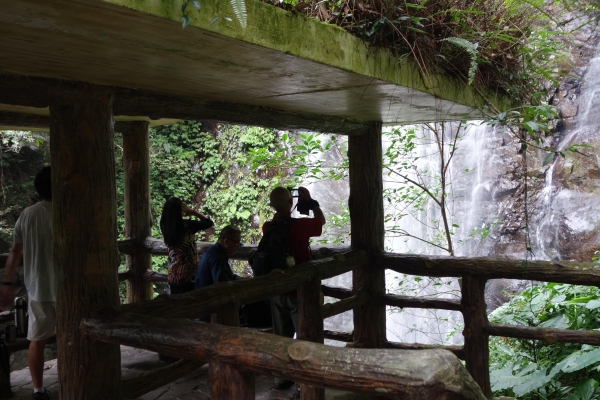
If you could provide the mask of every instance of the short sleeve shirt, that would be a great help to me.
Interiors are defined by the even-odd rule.
[[[312,258],[309,246],[309,239],[312,237],[319,237],[322,233],[322,221],[317,218],[299,218],[293,223],[288,232],[288,237],[289,245],[293,253],[296,265],[312,260]],[[262,229],[264,233],[270,222],[265,222]],[[294,297],[297,295],[295,290],[292,292],[286,294]]]
[[[56,273],[54,265],[53,252],[52,205],[51,201],[41,201],[23,211],[16,222],[13,237],[13,242],[23,244],[24,282],[30,299],[40,302],[56,301]]]

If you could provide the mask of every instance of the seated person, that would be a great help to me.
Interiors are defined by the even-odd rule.
[[[229,257],[235,254],[239,248],[241,239],[241,234],[240,230],[232,226],[226,226],[220,233],[218,242],[212,246],[203,253],[199,262],[195,277],[195,289],[203,288],[215,283],[233,280],[242,279],[242,277],[234,274],[229,263]]]

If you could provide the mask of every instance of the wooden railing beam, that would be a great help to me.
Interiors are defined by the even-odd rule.
[[[128,345],[174,356],[200,360],[217,358],[221,361],[249,372],[271,376],[276,374],[284,378],[315,386],[326,387],[391,398],[409,398],[414,400],[437,399],[485,399],[479,388],[456,357],[450,352],[443,350],[422,350],[416,358],[413,351],[374,349],[356,349],[327,346],[263,333],[254,330],[210,324],[181,319],[162,319],[133,314],[114,313],[98,319],[89,319],[82,324],[82,333],[88,338],[111,343]]]
[[[353,332],[334,331],[330,330],[324,330],[324,338],[326,339],[349,343],[353,342]]]
[[[338,301],[334,303],[325,304],[322,308],[323,310],[322,312],[323,318],[329,318],[347,311],[353,310],[355,308],[364,305],[368,303],[373,300],[369,292],[363,291],[359,291],[358,294],[346,299]]]
[[[334,287],[325,285],[321,285],[321,290],[324,296],[331,297],[339,299],[348,299],[346,298],[352,297],[352,291],[353,290],[339,287]]]
[[[459,358],[463,360],[465,359],[464,346],[433,345],[416,343],[407,343],[391,342],[389,341],[384,344],[384,348],[396,349],[403,350],[422,350],[441,349],[449,351],[456,355]]]
[[[388,294],[381,296],[381,301],[388,306],[403,308],[414,308],[437,309],[456,311],[462,311],[462,306],[459,300],[437,298],[431,297],[417,297],[393,295]]]
[[[413,275],[435,277],[450,277],[473,276],[480,277],[487,280],[492,279],[508,279],[531,280],[547,282],[557,282],[589,286],[600,286],[600,265],[596,263],[555,262],[484,258],[467,258],[384,253],[376,261],[381,267],[401,273]]]
[[[488,335],[523,339],[542,340],[551,343],[562,342],[586,344],[596,346],[600,346],[600,332],[588,330],[569,330],[546,328],[529,327],[521,326],[498,324],[491,323],[484,329]]]
[[[247,304],[290,291],[313,280],[323,280],[350,271],[367,261],[367,254],[362,251],[353,251],[345,254],[339,254],[331,258],[319,260],[314,260],[286,270],[276,270],[267,275],[252,279],[223,282],[212,285],[205,288],[181,294],[160,296],[153,300],[123,305],[122,309],[127,312],[158,316],[167,315],[184,318],[196,318],[214,312],[223,306],[230,303]]]
[[[136,399],[150,392],[168,384],[196,370],[205,365],[205,362],[200,360],[193,360],[181,359],[171,364],[152,370],[142,372],[131,378],[122,380],[122,393],[125,399]]]

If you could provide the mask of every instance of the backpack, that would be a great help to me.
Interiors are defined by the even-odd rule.
[[[271,221],[259,243],[256,251],[251,256],[249,261],[255,277],[263,276],[269,273],[274,269],[285,269],[288,267],[287,258],[291,255],[293,258],[293,253],[289,245],[288,234],[289,230],[296,220],[295,218],[289,218],[283,221]]]

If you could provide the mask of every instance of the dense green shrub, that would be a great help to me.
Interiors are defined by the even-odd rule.
[[[594,346],[566,343],[558,343],[550,344],[546,342],[497,337],[491,337],[490,342],[490,366],[492,389],[496,395],[516,396],[520,399],[552,399],[583,400],[599,398],[598,382],[600,378],[600,348]],[[596,330],[600,328],[600,288],[551,283],[545,283],[530,287],[490,314],[490,322],[547,328]]]

